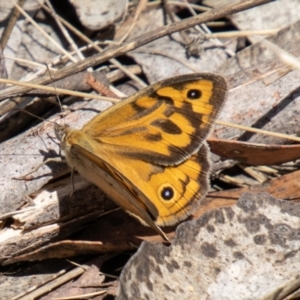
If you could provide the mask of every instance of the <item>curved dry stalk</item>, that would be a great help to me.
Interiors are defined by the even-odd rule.
[[[110,59],[124,54],[140,47],[155,40],[170,34],[187,29],[196,25],[221,18],[253,7],[271,2],[271,0],[249,0],[247,1],[243,1],[225,6],[220,8],[217,8],[197,16],[186,19],[182,21],[171,24],[149,32],[133,39],[121,45],[109,47],[101,53],[95,55],[91,57],[68,66],[61,69],[52,75],[52,79],[47,75],[33,81],[31,82],[35,84],[47,84],[51,82],[61,79],[90,67],[104,62]],[[16,95],[28,92],[33,88],[19,88],[7,89],[3,91],[0,100],[6,99],[8,94],[11,95]]]

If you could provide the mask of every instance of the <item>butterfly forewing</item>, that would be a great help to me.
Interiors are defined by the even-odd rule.
[[[138,159],[163,165],[176,165],[187,159],[190,155],[198,151],[203,141],[207,136],[224,100],[226,92],[226,83],[222,77],[212,74],[195,74],[191,75],[180,76],[175,79],[166,80],[154,85],[131,97],[102,114],[97,116],[83,128],[84,132],[98,141],[107,153],[112,152]]]

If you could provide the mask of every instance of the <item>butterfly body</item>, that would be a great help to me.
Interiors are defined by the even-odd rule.
[[[180,76],[159,82],[141,91],[98,115],[88,123],[80,130],[69,128],[63,128],[63,136],[61,142],[69,165],[100,188],[124,209],[163,235],[158,226],[172,225],[186,218],[197,208],[208,189],[208,178],[210,166],[208,156],[208,151],[205,140],[226,96],[226,84],[223,78],[217,75],[204,73]]]

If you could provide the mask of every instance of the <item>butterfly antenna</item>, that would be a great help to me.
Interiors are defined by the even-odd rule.
[[[15,108],[14,108],[11,110],[18,111],[19,111],[27,114],[35,118],[45,122],[49,122],[53,124],[57,124],[56,123],[52,121],[46,120],[45,119],[38,116],[23,109]]]
[[[49,68],[47,64],[45,64],[48,71],[50,77],[52,81],[52,82],[55,92],[57,100],[58,103],[61,110],[62,113],[63,111],[63,107],[60,99],[58,95],[55,83],[55,81],[54,81]],[[65,123],[64,126],[65,128]]]

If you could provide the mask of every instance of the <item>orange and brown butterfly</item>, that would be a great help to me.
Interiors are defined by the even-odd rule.
[[[153,84],[96,116],[80,130],[76,130],[69,127],[56,126],[56,132],[66,156],[69,165],[90,181],[94,183],[126,211],[136,217],[143,223],[150,226],[166,239],[165,235],[159,226],[172,225],[187,218],[201,204],[201,200],[206,195],[209,185],[208,181],[210,166],[208,155],[208,150],[205,140],[226,97],[227,88],[225,80],[219,75],[207,73],[178,76]]]

